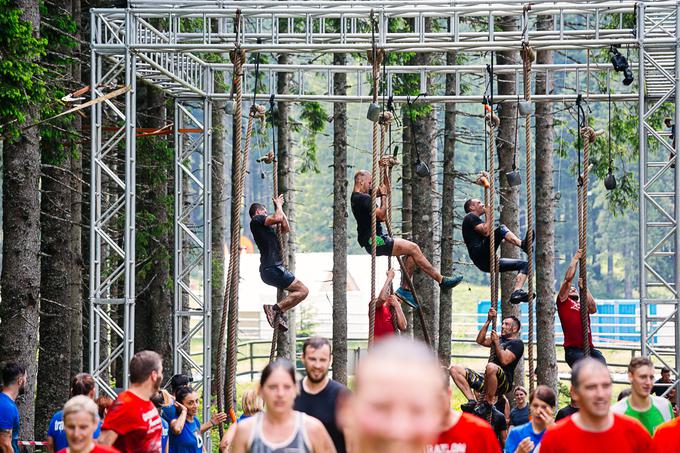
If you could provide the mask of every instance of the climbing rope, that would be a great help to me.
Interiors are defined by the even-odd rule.
[[[532,157],[531,109],[527,109],[525,116],[525,171],[527,222],[526,249],[528,264],[527,280],[528,306],[528,366],[529,392],[531,393],[534,388],[534,371],[535,367],[534,358],[534,306],[533,295],[534,291],[533,280],[533,270],[534,266],[533,259],[533,229],[534,217],[533,206],[532,167],[531,169]],[[536,55],[526,41],[522,47],[523,69],[524,98],[527,103],[531,103],[531,67]]]
[[[372,176],[371,199],[371,298],[369,305],[369,336],[368,341],[369,347],[373,344],[374,338],[376,299],[376,234],[377,229],[376,208],[376,202],[379,185],[379,124],[374,121],[372,131]],[[368,56],[372,63],[372,102],[377,105],[378,97],[378,87],[380,75],[380,69],[381,59],[384,54],[382,49],[378,50],[376,43],[375,34],[377,26],[373,10],[371,12],[372,34],[372,49]]]
[[[588,183],[590,167],[589,156],[590,146],[601,133],[588,125],[587,119],[582,107],[582,98],[580,93],[577,97],[577,126],[578,130],[577,143],[577,150],[579,154],[578,196],[577,194],[578,211],[579,248],[582,254],[579,264],[579,289],[580,311],[583,339],[583,348],[585,356],[590,356],[590,330],[588,305],[587,272],[587,233],[588,211]],[[583,140],[583,169],[581,173],[581,140]]]
[[[229,264],[224,299],[220,337],[219,354],[221,363],[224,356],[224,343],[225,327],[228,323],[227,346],[227,356],[226,401],[229,408],[233,408],[235,401],[235,377],[237,361],[238,296],[238,278],[234,279],[234,275],[238,276],[241,217],[241,209],[243,188],[244,162],[241,146],[242,138],[242,88],[243,66],[245,59],[245,53],[239,47],[230,53],[234,67],[233,80],[235,99],[233,131],[234,135],[233,160],[235,167],[232,171],[235,184],[231,208],[231,228]],[[225,387],[222,366],[217,369],[219,376],[219,392],[223,392]],[[224,404],[225,400],[222,393],[218,399],[218,405]]]

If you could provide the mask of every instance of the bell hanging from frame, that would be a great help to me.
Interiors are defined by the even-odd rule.
[[[224,110],[227,115],[233,115],[235,111],[235,101],[233,100],[227,100],[224,106]]]
[[[617,186],[617,182],[614,174],[610,171],[608,175],[605,177],[604,182],[605,188],[610,191],[615,189]]]
[[[533,110],[533,106],[531,102],[525,101],[519,101],[518,106],[519,112],[521,116],[525,116],[531,114]]]
[[[520,172],[514,169],[511,171],[506,173],[506,178],[509,186],[512,187],[516,187],[520,185],[521,185],[521,176]]]
[[[430,176],[430,171],[428,166],[423,162],[419,160],[416,164],[415,167],[415,173],[420,177],[426,177]]]
[[[374,123],[378,122],[380,118],[381,110],[380,106],[379,105],[375,103],[371,103],[369,106],[367,113],[367,119]]]

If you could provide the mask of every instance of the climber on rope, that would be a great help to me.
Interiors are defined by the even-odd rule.
[[[283,313],[301,303],[308,295],[308,288],[289,271],[283,264],[281,247],[274,226],[278,225],[282,234],[290,230],[288,220],[282,208],[284,203],[283,194],[273,199],[275,210],[274,215],[268,215],[266,207],[258,203],[253,203],[248,210],[251,218],[250,226],[253,237],[260,252],[260,275],[263,282],[278,289],[287,291],[287,296],[277,303],[272,305],[266,304],[262,306],[269,324],[273,329],[277,324],[284,331],[288,329]]]
[[[583,346],[583,329],[580,314],[581,305],[579,299],[579,290],[571,285],[576,272],[577,267],[583,252],[579,249],[575,254],[566,272],[557,297],[557,309],[564,336],[564,342],[565,360],[570,368],[579,360],[585,357]],[[592,335],[589,328],[590,356],[606,365],[606,360],[600,351],[594,348],[592,340]],[[590,315],[597,312],[596,302],[588,290],[587,295],[588,313],[589,311],[588,322],[590,327]],[[579,285],[581,285],[581,279],[579,279]]]
[[[495,235],[495,245],[497,249],[503,240],[520,248],[526,253],[529,242],[528,238],[521,240],[503,224],[493,229],[492,218],[489,213],[490,206],[486,206],[478,199],[468,199],[464,204],[465,216],[462,223],[462,229],[463,239],[466,245],[471,259],[478,269],[486,273],[490,273],[490,241],[489,237],[492,231]],[[519,259],[499,258],[499,272],[505,272],[518,271],[513,291],[509,301],[514,304],[528,301],[528,293],[523,288],[528,272],[528,261]],[[489,180],[487,172],[481,172],[478,182],[488,190],[488,185],[484,182]],[[486,221],[482,221],[481,216],[485,216]]]
[[[395,335],[399,332],[405,332],[408,327],[407,320],[401,306],[400,299],[391,293],[391,285],[395,275],[395,271],[391,268],[387,272],[387,278],[382,289],[379,294],[375,304],[375,309],[376,313],[374,331],[374,338],[376,341],[380,338],[385,338]],[[393,324],[393,315],[395,321]]]
[[[416,266],[437,282],[442,289],[448,289],[457,286],[463,279],[461,275],[450,277],[441,275],[427,259],[417,244],[401,238],[393,238],[383,232],[381,223],[387,219],[387,208],[386,199],[389,189],[389,185],[386,180],[378,189],[378,196],[381,200],[380,207],[376,208],[376,256],[405,256],[404,265],[410,277]],[[351,209],[357,222],[358,244],[371,254],[371,206],[372,174],[366,170],[358,170],[354,177],[354,187],[351,196]],[[418,308],[412,293],[408,287],[404,278],[402,278],[401,287],[394,293],[413,308]]]
[[[487,319],[478,334],[476,341],[479,345],[492,348],[491,358],[482,374],[462,365],[451,365],[449,372],[456,385],[469,401],[460,406],[462,411],[472,412],[485,419],[491,410],[495,411],[494,406],[495,397],[510,392],[512,386],[515,369],[524,354],[524,344],[520,338],[521,324],[518,318],[514,316],[509,316],[503,319],[501,326],[501,333],[500,338],[494,329],[487,338],[487,331],[491,322],[496,319],[497,313],[495,309],[491,308],[488,313]],[[484,394],[484,401],[476,402],[474,391]]]

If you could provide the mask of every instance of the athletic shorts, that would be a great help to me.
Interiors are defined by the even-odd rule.
[[[268,285],[282,290],[287,288],[295,281],[295,276],[287,269],[282,265],[273,265],[264,268],[260,268],[260,275],[263,282]]]
[[[393,238],[388,235],[384,235],[380,236],[376,236],[376,256],[392,256],[392,252],[394,243]],[[366,246],[365,249],[370,255],[371,249],[370,238],[369,240],[369,245]]]
[[[484,376],[476,371],[466,368],[466,380],[472,389],[478,392],[482,392],[484,388]],[[499,366],[496,375],[498,383],[496,395],[507,394],[511,389],[511,382],[509,382],[505,373]]]

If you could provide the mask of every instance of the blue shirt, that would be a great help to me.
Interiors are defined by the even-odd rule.
[[[63,418],[63,411],[61,410],[56,412],[51,419],[48,430],[47,435],[53,439],[54,447],[54,451],[57,452],[68,447],[68,443],[65,432]],[[99,438],[101,426],[101,422],[100,420],[98,426],[93,435],[94,440]]]
[[[170,453],[202,453],[203,445],[203,439],[200,430],[200,421],[196,415],[192,422],[186,421],[182,431],[179,435],[175,435],[171,429],[170,431]]]
[[[537,434],[534,431],[531,422],[519,426],[513,427],[510,431],[507,438],[505,446],[505,453],[514,453],[519,443],[529,437],[534,444],[534,449],[530,450],[533,452],[540,442],[545,432],[545,430]]]
[[[161,453],[166,453],[166,447],[168,442],[169,432],[169,424],[165,419],[161,418],[162,428],[162,448]]]
[[[525,407],[521,409],[515,408],[511,410],[509,417],[509,424],[512,426],[519,426],[525,424],[529,422],[529,406],[525,404]]]
[[[174,402],[174,398],[171,404],[167,406],[163,406],[161,412],[161,417],[169,423],[176,418],[177,418],[176,408]]]
[[[0,392],[0,430],[12,430],[12,446],[15,453],[19,452],[18,440],[20,427],[19,411],[14,401],[4,393]]]

